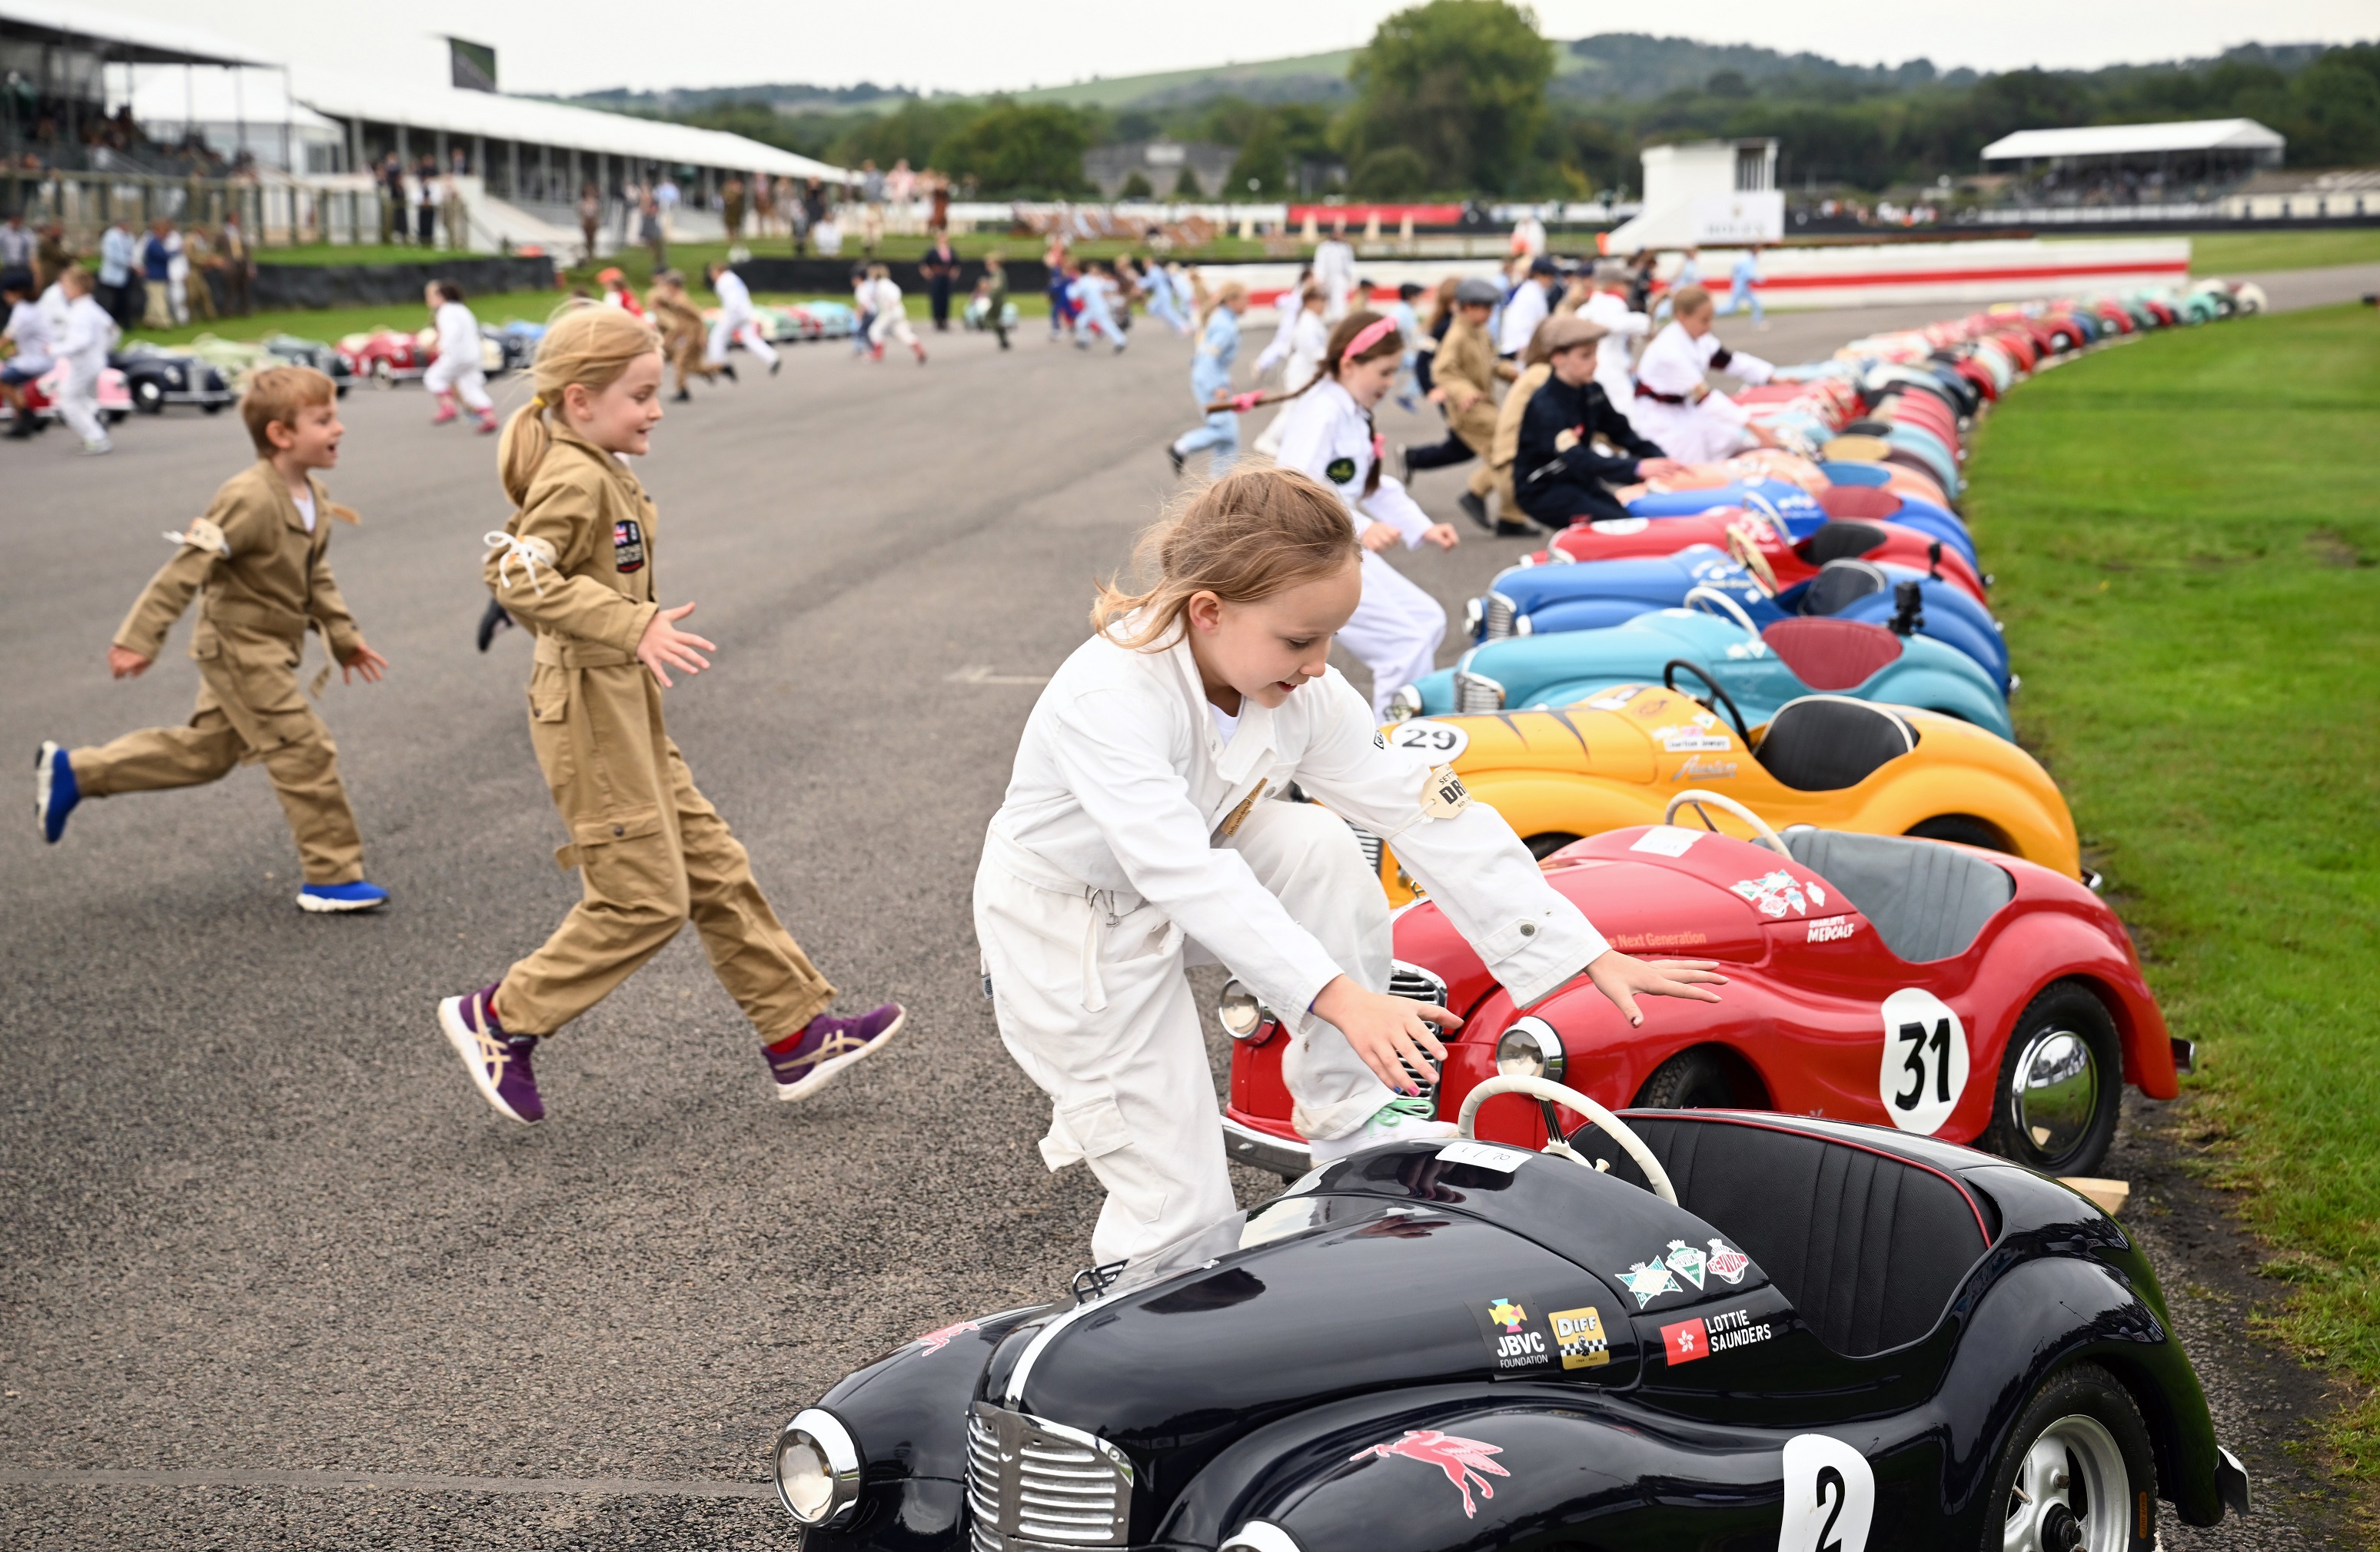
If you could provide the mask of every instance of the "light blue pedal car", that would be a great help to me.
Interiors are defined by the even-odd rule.
[[[1571,706],[1618,685],[1667,682],[1694,695],[1711,684],[1731,697],[1748,724],[1763,722],[1787,702],[1813,694],[1828,694],[1938,711],[2007,737],[2013,734],[2006,702],[1986,671],[1966,653],[1925,637],[1863,621],[1819,617],[1777,619],[1763,630],[1726,592],[1699,588],[1688,596],[1691,607],[1662,609],[1606,627],[1493,640],[1471,649],[1457,664],[1397,691],[1390,713],[1394,719]]]

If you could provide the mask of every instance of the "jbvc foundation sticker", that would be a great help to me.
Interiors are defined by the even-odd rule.
[[[1492,1371],[1499,1376],[1543,1375],[1599,1367],[1610,1364],[1609,1338],[1597,1306],[1556,1307],[1565,1301],[1512,1292],[1474,1300],[1469,1305],[1485,1341]]]

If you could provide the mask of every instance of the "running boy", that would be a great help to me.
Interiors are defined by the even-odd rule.
[[[335,745],[297,679],[308,628],[320,632],[345,677],[379,681],[388,661],[365,644],[326,564],[330,517],[357,523],[354,512],[332,503],[314,473],[335,467],[343,433],[331,379],[311,368],[282,365],[252,372],[239,405],[260,461],[223,484],[206,514],[169,538],[179,549],[152,579],[115,635],[107,661],[114,678],[136,678],[153,663],[174,622],[202,594],[190,655],[199,664],[202,687],[188,724],[129,734],[103,746],[68,751],[44,742],[37,766],[37,805],[45,840],[55,843],[79,801],[124,793],[177,788],[214,782],[241,763],[262,763],[296,835],[305,880],[297,903],[310,912],[370,911],[386,903],[388,891],[364,880],[361,840],[337,770]]]
[[[37,302],[33,275],[24,269],[13,269],[0,274],[0,301],[5,301],[9,313],[5,333],[12,347],[6,362],[0,362],[0,398],[11,410],[10,437],[21,439],[33,434],[34,419],[26,391],[55,365],[51,325]]]
[[[481,338],[476,318],[465,304],[461,289],[451,282],[436,281],[425,286],[425,300],[432,311],[437,339],[437,356],[424,374],[424,386],[435,395],[437,409],[431,424],[442,425],[457,419],[456,397],[472,411],[480,434],[492,434],[499,430],[494,407],[485,387]]]
[[[508,421],[498,454],[503,489],[517,509],[484,563],[488,585],[537,639],[529,691],[531,743],[571,840],[559,856],[580,872],[584,898],[543,946],[484,988],[441,1001],[438,1020],[481,1096],[505,1119],[535,1123],[545,1112],[530,1067],[534,1046],[599,1001],[693,921],[720,979],[758,1028],[781,1099],[803,1098],[892,1037],[905,1019],[897,1003],[849,1019],[827,1013],[835,993],[779,921],[754,879],[747,853],[697,787],[662,722],[661,690],[706,667],[712,643],[678,628],[693,603],[664,610],[657,604],[655,506],[623,459],[649,452],[650,430],[662,420],[662,357],[653,331],[620,309],[573,302],[555,314],[535,358],[536,395]]]
[[[739,343],[765,362],[771,377],[779,371],[783,362],[759,326],[749,292],[743,279],[724,263],[714,261],[707,267],[706,274],[720,301],[720,316],[711,326],[705,359],[710,368],[723,370],[732,382],[735,374],[727,363],[729,350]]]
[[[1397,1138],[1452,1134],[1415,1098],[1402,1064],[1444,1059],[1436,1031],[1461,1026],[1452,1012],[1388,995],[1391,913],[1342,817],[1384,836],[1518,1003],[1525,1006],[1584,971],[1634,1025],[1642,995],[1718,1000],[1710,961],[1644,963],[1612,950],[1577,908],[1551,889],[1505,820],[1465,796],[1441,798],[1427,757],[1385,744],[1363,698],[1327,662],[1333,638],[1364,593],[1362,552],[1337,493],[1295,473],[1259,468],[1219,479],[1142,540],[1146,591],[1103,587],[1091,613],[1094,635],[1062,665],[1028,719],[1003,805],[990,822],[975,887],[975,921],[1003,1043],[1053,1105],[1041,1155],[1052,1170],[1086,1160],[1109,1194],[1091,1242],[1098,1264],[1140,1257],[1234,1212],[1206,1049],[1184,966],[1218,959],[1283,1018],[1291,1039],[1283,1073],[1317,1164]],[[1278,801],[1294,784],[1318,803]]]

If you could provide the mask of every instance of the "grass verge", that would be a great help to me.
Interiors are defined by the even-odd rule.
[[[2380,262],[2380,228],[2265,232],[2192,234],[2192,273],[2199,275],[2233,275],[2263,271],[2291,270]]]
[[[2369,1493],[2380,1477],[2380,500],[2368,476],[2380,425],[2380,331],[2369,310],[2350,306],[2220,323],[2096,354],[2024,384],[1982,430],[1971,473],[1970,511],[2025,683],[2017,721],[2068,792],[2091,857],[2134,931],[2174,1032],[2200,1044],[2192,1111],[2215,1173],[2275,1254],[2264,1270],[2289,1286],[2257,1318],[2351,1388],[2325,1432],[2338,1471]]]

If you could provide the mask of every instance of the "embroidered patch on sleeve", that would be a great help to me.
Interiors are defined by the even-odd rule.
[[[628,574],[643,569],[647,560],[645,536],[640,523],[635,519],[623,519],[615,522],[613,538],[615,572]]]
[[[1356,473],[1356,464],[1354,459],[1349,456],[1342,456],[1333,459],[1326,466],[1325,474],[1332,484],[1342,485],[1353,482]]]

